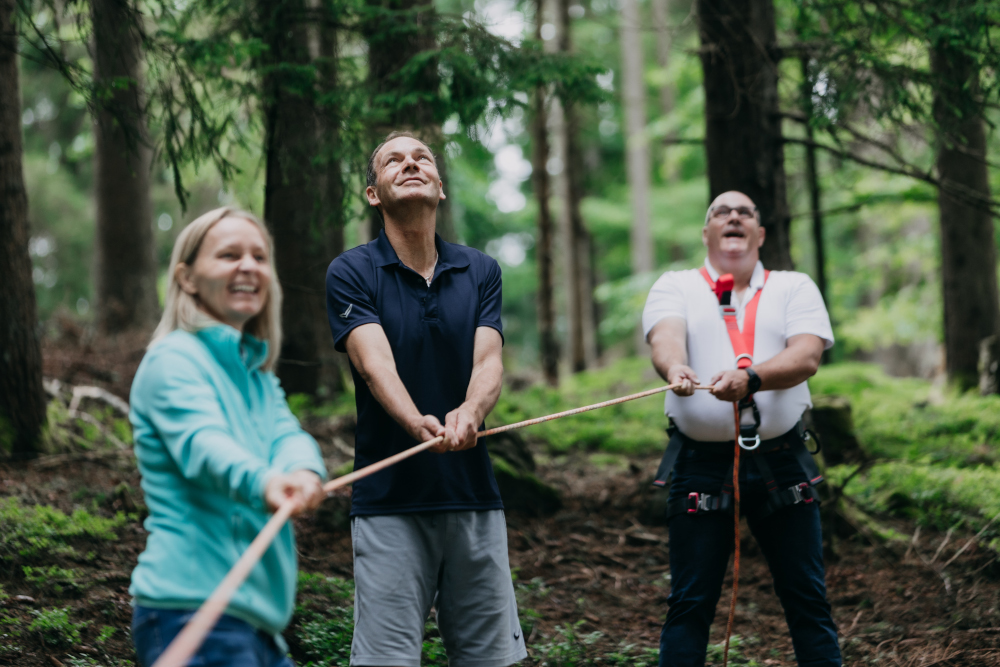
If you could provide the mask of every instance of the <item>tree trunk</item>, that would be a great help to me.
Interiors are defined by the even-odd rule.
[[[931,47],[931,67],[938,86],[935,91],[934,114],[938,129],[937,171],[942,184],[938,195],[940,222],[946,368],[949,379],[963,389],[975,387],[978,381],[977,365],[980,341],[1000,332],[1000,308],[996,270],[997,259],[992,218],[986,203],[990,197],[986,156],[987,145],[983,118],[975,107],[979,92],[978,73],[973,59],[944,39]]]
[[[632,204],[631,245],[631,268],[634,275],[652,271],[654,266],[653,245],[650,229],[650,155],[645,135],[646,125],[646,106],[642,35],[640,12],[637,0],[622,0],[621,7],[622,91],[625,114],[626,166]],[[644,354],[646,346],[640,322],[636,329],[635,342],[637,354]]]
[[[344,251],[345,201],[345,190],[340,153],[341,114],[339,105],[334,102],[338,88],[338,37],[336,25],[340,22],[336,2],[328,1],[319,5],[326,19],[318,24],[319,50],[318,68],[321,94],[325,98],[320,106],[317,144],[323,147],[325,159],[321,161],[323,169],[324,195],[321,214],[323,221],[322,228],[329,262]],[[343,355],[335,350],[325,307],[315,317],[320,361],[320,387],[325,388],[328,394],[340,393],[343,389],[343,372],[346,367]]]
[[[660,69],[666,71],[670,63],[670,52],[672,44],[672,36],[670,32],[669,13],[669,0],[652,0],[651,5],[656,34],[657,56],[657,63]],[[660,88],[659,93],[660,113],[664,116],[668,116],[674,109],[674,86],[669,83],[665,83]],[[676,170],[669,165],[666,160],[669,141],[663,144],[661,157],[666,173],[666,179],[671,182],[677,180]],[[668,141],[673,138],[673,133],[667,137]]]
[[[332,256],[328,244],[323,213],[325,169],[317,158],[318,119],[315,107],[314,90],[315,81],[311,72],[297,72],[294,67],[310,63],[309,34],[303,17],[307,15],[304,0],[261,0],[259,13],[264,26],[264,39],[267,46],[264,74],[266,182],[265,187],[265,216],[274,234],[276,266],[284,293],[282,313],[283,343],[277,372],[286,393],[318,394],[320,385],[320,318],[326,319],[324,275]]]
[[[99,98],[95,127],[96,261],[96,301],[98,326],[102,331],[112,333],[135,327],[149,327],[155,324],[159,309],[156,282],[157,275],[152,224],[153,216],[150,187],[152,153],[145,125],[141,75],[141,53],[137,10],[126,0],[90,0],[94,35],[94,79]]]
[[[558,366],[559,352],[555,331],[555,318],[553,272],[553,225],[550,207],[550,180],[547,168],[549,153],[545,89],[540,86],[534,93],[531,131],[532,135],[532,182],[538,205],[538,231],[535,249],[535,256],[538,273],[537,311],[541,365],[545,381],[549,386],[556,387],[559,382]],[[541,30],[543,11],[543,0],[536,0],[536,39],[541,40]]]
[[[583,254],[587,246],[587,235],[580,208],[583,193],[581,168],[582,160],[578,144],[579,122],[578,115],[573,105],[564,103],[560,106],[562,113],[557,119],[561,132],[560,140],[563,169],[562,187],[563,201],[562,227],[566,257],[567,291],[567,311],[569,322],[569,341],[570,368],[573,373],[587,369],[588,361],[596,358],[596,336],[593,331],[593,320],[590,316],[592,299],[587,257]],[[565,53],[571,52],[570,28],[568,8],[570,0],[556,0],[556,22],[558,51]]]
[[[46,415],[46,404],[42,384],[42,364],[31,262],[28,251],[29,229],[27,214],[27,199],[23,175],[17,32],[14,25],[16,0],[0,0],[0,286],[0,420],[0,449],[15,458],[30,458],[36,455],[38,443]]]
[[[770,269],[791,269],[789,229],[790,219],[787,201],[780,118],[778,106],[775,19],[773,0],[696,0],[701,44],[700,53],[704,75],[706,122],[705,148],[708,165],[711,198],[730,190],[740,191],[752,199],[758,207],[767,236],[760,255],[764,265]]]
[[[362,30],[368,45],[369,81],[372,93],[373,109],[381,109],[373,126],[372,149],[391,131],[401,130],[412,131],[433,150],[446,195],[450,194],[447,159],[444,149],[446,143],[441,126],[442,119],[436,117],[431,106],[422,101],[400,106],[398,100],[417,92],[418,97],[437,96],[440,86],[440,79],[436,65],[432,60],[416,76],[401,78],[397,74],[416,54],[437,48],[433,28],[436,18],[434,6],[426,0],[366,0],[368,14]],[[457,240],[451,203],[448,198],[438,204],[436,231],[447,241],[453,242]],[[376,234],[381,225],[376,216],[371,223]]]

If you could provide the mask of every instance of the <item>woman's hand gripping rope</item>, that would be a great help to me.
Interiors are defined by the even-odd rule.
[[[263,555],[286,521],[303,507],[304,500],[294,495],[280,504],[274,514],[220,584],[153,665],[153,667],[184,667],[196,652],[227,607],[232,597]],[[646,397],[679,388],[682,384],[676,383],[665,386],[570,410],[478,432],[479,438]],[[326,483],[322,488],[326,494],[368,476],[433,447],[444,440],[443,436],[438,436],[404,451]],[[697,386],[693,389],[709,389],[709,386]]]

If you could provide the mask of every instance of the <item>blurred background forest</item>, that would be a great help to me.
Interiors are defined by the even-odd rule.
[[[505,360],[509,374],[535,381],[546,373],[545,337],[562,375],[635,353],[635,331],[647,289],[663,270],[694,267],[702,261],[701,222],[713,188],[706,151],[706,96],[696,3],[676,0],[559,1],[443,0],[433,7],[404,2],[121,3],[120,1],[18,3],[24,179],[29,205],[31,275],[45,336],[58,338],[65,328],[110,332],[151,323],[156,307],[142,290],[123,287],[154,279],[161,295],[170,247],[186,222],[210,208],[231,203],[266,216],[279,241],[279,273],[292,288],[321,289],[324,268],[338,250],[367,241],[375,233],[361,185],[364,158],[385,129],[404,126],[427,133],[446,165],[445,235],[493,255],[504,268]],[[786,191],[759,203],[787,237],[771,233],[772,267],[803,270],[824,287],[838,340],[831,359],[876,359],[892,374],[936,378],[944,373],[941,242],[935,165],[942,142],[952,141],[935,121],[931,55],[932,23],[906,14],[935,3],[885,3],[899,15],[876,20],[881,2],[840,9],[821,1],[776,2],[771,28],[755,26],[768,50],[761,70],[774,78],[776,100],[754,100],[755,89],[740,93],[772,117],[746,133],[778,132],[763,153],[747,142],[722,147],[715,162],[773,161],[765,167]],[[131,145],[144,153],[135,164],[149,172],[138,188],[110,181],[102,199],[95,165],[101,149],[95,124],[97,109],[126,136],[107,141],[109,154]],[[290,362],[333,365],[319,300],[316,330],[286,321]],[[290,390],[323,395],[341,388],[331,373],[298,380],[286,363],[282,370]],[[984,80],[995,76],[989,48],[973,35],[959,41]],[[987,129],[999,115],[988,81],[973,93]],[[539,273],[541,202],[550,228],[541,260],[552,266],[547,278]],[[93,18],[106,2],[112,24],[103,34]],[[743,2],[741,12],[768,12],[769,2]],[[102,77],[94,59],[103,47],[110,73]],[[982,149],[995,154],[997,134],[987,130]],[[268,22],[289,29],[287,42],[269,31]],[[739,40],[731,40],[728,58],[744,58]],[[120,261],[150,253],[153,263]],[[289,313],[311,302],[290,299]],[[960,26],[969,16],[945,18]],[[818,264],[817,238],[825,248]]]
[[[439,233],[495,256],[503,270],[506,385],[489,427],[659,386],[637,326],[648,289],[663,271],[696,267],[705,259],[700,234],[708,202],[721,191],[740,189],[757,202],[768,237],[761,256],[767,268],[805,271],[821,287],[838,341],[811,384],[827,485],[823,502],[829,585],[848,664],[893,658],[896,664],[1000,664],[1000,523],[1000,312],[994,194],[1000,186],[1000,1],[988,0],[141,0],[0,0],[0,459],[0,664],[73,664],[131,665],[131,644],[109,624],[128,626],[127,574],[143,545],[142,502],[124,399],[159,315],[172,243],[185,224],[207,210],[233,204],[263,216],[275,236],[277,268],[285,291],[280,377],[293,409],[319,442],[334,475],[352,467],[354,402],[346,360],[332,349],[323,293],[325,268],[339,252],[372,239],[380,227],[363,197],[365,162],[390,129],[416,130],[436,152],[449,200],[439,211]],[[662,403],[648,399],[533,427],[522,443],[489,445],[510,512],[509,537],[525,631],[536,665],[650,664],[668,582],[662,509],[648,484],[664,443]],[[298,524],[303,546],[302,602],[288,636],[297,661],[344,665],[350,640],[350,581],[350,547],[342,498]],[[780,610],[761,584],[737,619],[745,664],[793,664]],[[429,631],[424,664],[444,664],[440,637]],[[767,569],[745,545],[750,573]],[[107,540],[121,540],[116,552],[94,548]]]

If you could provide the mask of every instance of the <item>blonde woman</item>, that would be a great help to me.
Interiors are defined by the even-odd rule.
[[[130,592],[134,599],[133,637],[140,664],[149,667],[218,584],[279,504],[295,501],[300,511],[315,508],[323,499],[321,483],[327,473],[315,441],[303,431],[289,410],[274,371],[281,344],[281,290],[275,272],[271,237],[262,222],[250,213],[226,207],[202,215],[181,232],[173,249],[165,311],[132,385],[130,418],[149,516],[144,524],[150,535],[132,576]],[[297,564],[292,526],[287,523],[233,600],[191,664],[250,667],[288,667],[287,648],[280,634],[290,620],[294,604]]]

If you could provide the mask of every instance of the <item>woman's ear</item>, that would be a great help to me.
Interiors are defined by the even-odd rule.
[[[185,263],[178,263],[175,268],[175,278],[183,291],[192,296],[197,296],[197,289],[192,278],[192,267]]]

